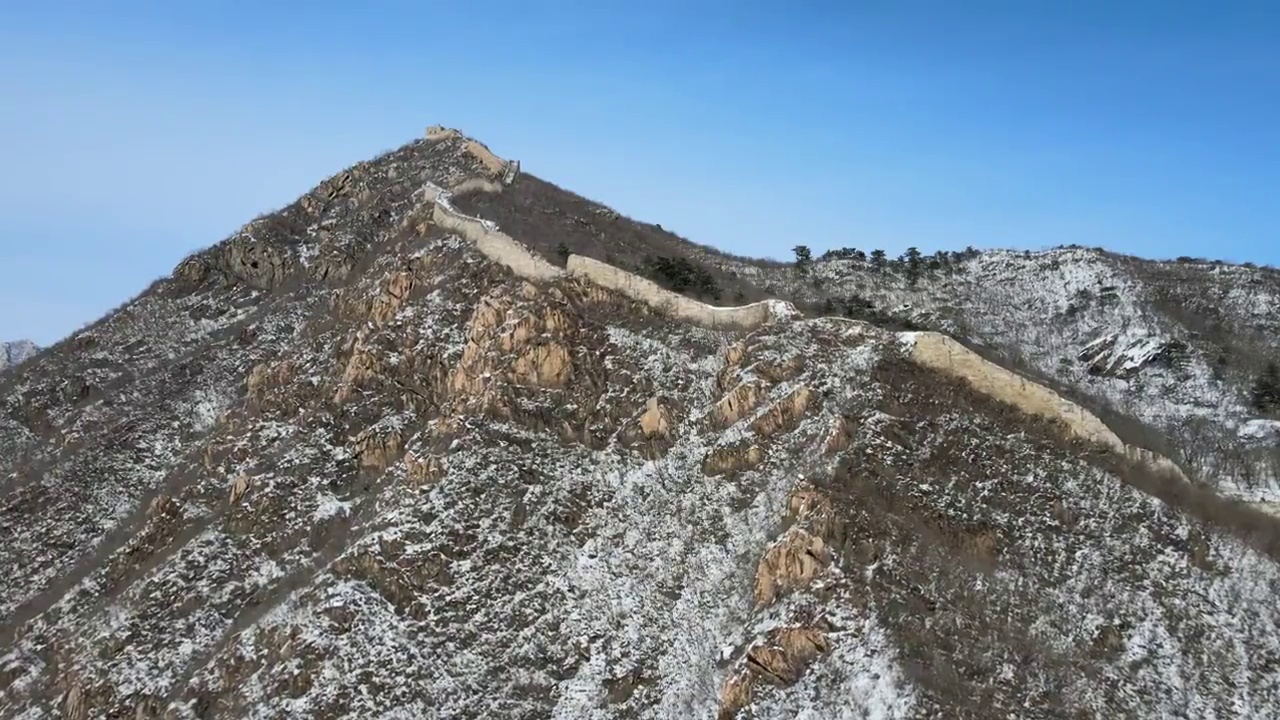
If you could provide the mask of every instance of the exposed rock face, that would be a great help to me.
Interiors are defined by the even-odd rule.
[[[1188,348],[1185,343],[1175,340],[1165,340],[1154,338],[1139,338],[1121,342],[1118,333],[1111,333],[1092,341],[1081,350],[1076,358],[1087,365],[1089,374],[1096,376],[1107,376],[1123,379],[1133,378],[1145,368],[1155,365],[1171,368],[1185,367],[1188,360]]]
[[[792,528],[768,549],[757,570],[755,596],[757,604],[763,606],[771,604],[780,594],[792,589],[808,586],[819,572],[831,561],[831,553],[820,537],[800,528]]]
[[[717,426],[724,429],[734,424],[743,417],[753,412],[759,405],[764,384],[752,381],[746,381],[734,387],[719,400],[714,409],[714,419]]]
[[[268,244],[256,242],[250,237],[235,239],[223,247],[221,252],[216,258],[216,268],[256,289],[271,290],[281,285],[292,268],[288,262],[286,255]]]
[[[719,475],[732,472],[739,472],[751,469],[761,464],[764,459],[764,452],[760,445],[753,443],[745,445],[739,443],[735,445],[716,447],[709,452],[703,464],[703,472],[709,475]]]
[[[670,434],[671,425],[669,414],[656,397],[652,397],[648,402],[644,413],[640,418],[640,427],[646,437],[658,437],[667,438]]]
[[[577,328],[568,314],[555,307],[539,313],[513,295],[501,294],[484,298],[474,312],[468,326],[467,339],[459,365],[451,381],[451,390],[469,402],[483,402],[494,386],[494,380],[501,375],[510,384],[549,388],[565,388],[574,376],[573,361],[568,343]]]
[[[1034,389],[1002,394],[1005,376],[974,360],[922,361],[896,332],[842,319],[799,319],[772,302],[767,322],[702,322],[720,312],[683,312],[579,273],[555,272],[482,216],[462,222],[420,184],[454,188],[499,172],[459,132],[433,127],[424,139],[338,175],[288,209],[183,262],[168,279],[83,333],[0,378],[0,563],[0,690],[13,717],[438,717],[442,718],[977,717],[1266,717],[1280,699],[1276,550],[1220,513],[1214,521],[1151,497],[1116,452],[1086,452]],[[533,179],[517,175],[499,194],[517,197]],[[329,248],[346,258],[325,265]]]

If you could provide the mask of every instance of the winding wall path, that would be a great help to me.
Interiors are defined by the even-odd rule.
[[[716,307],[664,289],[646,278],[597,260],[576,254],[569,256],[566,270],[555,266],[498,229],[496,223],[461,213],[450,202],[454,193],[473,192],[499,192],[516,179],[519,163],[502,161],[481,144],[466,137],[466,146],[500,181],[489,178],[472,178],[456,185],[451,192],[430,184],[426,188],[434,200],[433,219],[437,224],[475,243],[480,252],[526,279],[544,281],[568,275],[582,277],[687,322],[714,329],[751,330],[800,316],[790,302],[769,300],[742,306]],[[1086,409],[1043,386],[981,357],[950,337],[936,332],[901,333],[913,362],[965,380],[979,391],[1031,415],[1063,421],[1073,435],[1187,480],[1185,475],[1174,462],[1145,449],[1127,445],[1102,421]],[[464,136],[459,131],[434,126],[428,130],[427,139],[439,140]]]

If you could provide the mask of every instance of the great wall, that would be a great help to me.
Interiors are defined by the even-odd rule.
[[[518,176],[519,163],[503,161],[482,144],[464,136],[457,130],[434,126],[425,133],[428,140],[437,141],[454,138],[465,138],[465,149],[477,158],[493,177],[468,178],[447,190],[428,183],[423,189],[433,200],[432,220],[440,227],[449,230],[474,243],[479,251],[487,257],[511,269],[518,277],[544,282],[566,275],[581,277],[653,307],[676,318],[710,328],[751,330],[798,314],[788,302],[768,300],[741,306],[725,307],[713,306],[670,291],[643,277],[589,257],[571,254],[564,269],[555,266],[500,230],[495,223],[462,213],[451,203],[454,196],[472,192],[499,193]]]
[[[499,193],[517,178],[520,164],[501,160],[485,146],[454,129],[431,126],[425,136],[430,142],[463,137],[466,150],[475,156],[492,176],[467,179],[448,190],[430,184],[423,189],[433,197],[433,222],[471,242],[488,258],[511,269],[519,277],[542,282],[569,275],[584,278],[681,320],[712,329],[752,330],[801,316],[790,302],[770,300],[734,307],[713,306],[664,289],[652,281],[622,269],[585,256],[570,254],[562,270],[501,231],[495,223],[459,212],[451,202],[453,195],[470,192]],[[1062,422],[1074,436],[1190,482],[1177,463],[1143,448],[1125,444],[1107,425],[1089,411],[1040,384],[985,359],[948,336],[935,332],[917,332],[901,334],[911,361],[967,381],[975,390],[1015,407],[1028,414]]]

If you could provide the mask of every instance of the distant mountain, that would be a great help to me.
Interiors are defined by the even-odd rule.
[[[730,258],[531,177],[460,133],[433,126],[426,137],[333,176],[296,201],[192,256],[119,309],[0,377],[0,718],[416,718],[629,718],[1280,718],[1280,519],[1193,483],[1151,447],[1185,418],[1202,417],[1212,435],[1194,441],[1212,466],[1268,433],[1271,371],[1245,367],[1270,352],[1275,310],[1267,274],[1187,265],[1196,278],[1145,279],[1153,266],[1079,250],[888,261],[828,257],[795,265]]]
[[[6,342],[0,342],[0,371],[16,365],[35,355],[40,350],[34,343],[24,340]]]

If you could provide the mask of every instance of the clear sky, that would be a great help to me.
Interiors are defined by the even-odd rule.
[[[785,256],[791,246],[880,248],[1043,247],[1076,242],[1147,256],[1193,255],[1280,265],[1280,3],[1198,2],[761,2],[742,1],[550,2],[65,2],[0,5],[0,337],[52,342],[127,300],[194,250],[216,242],[259,213],[282,206],[345,166],[412,139],[432,122],[459,127],[531,172],[632,215],[739,254]],[[800,209],[803,223],[778,212],[784,204]]]

